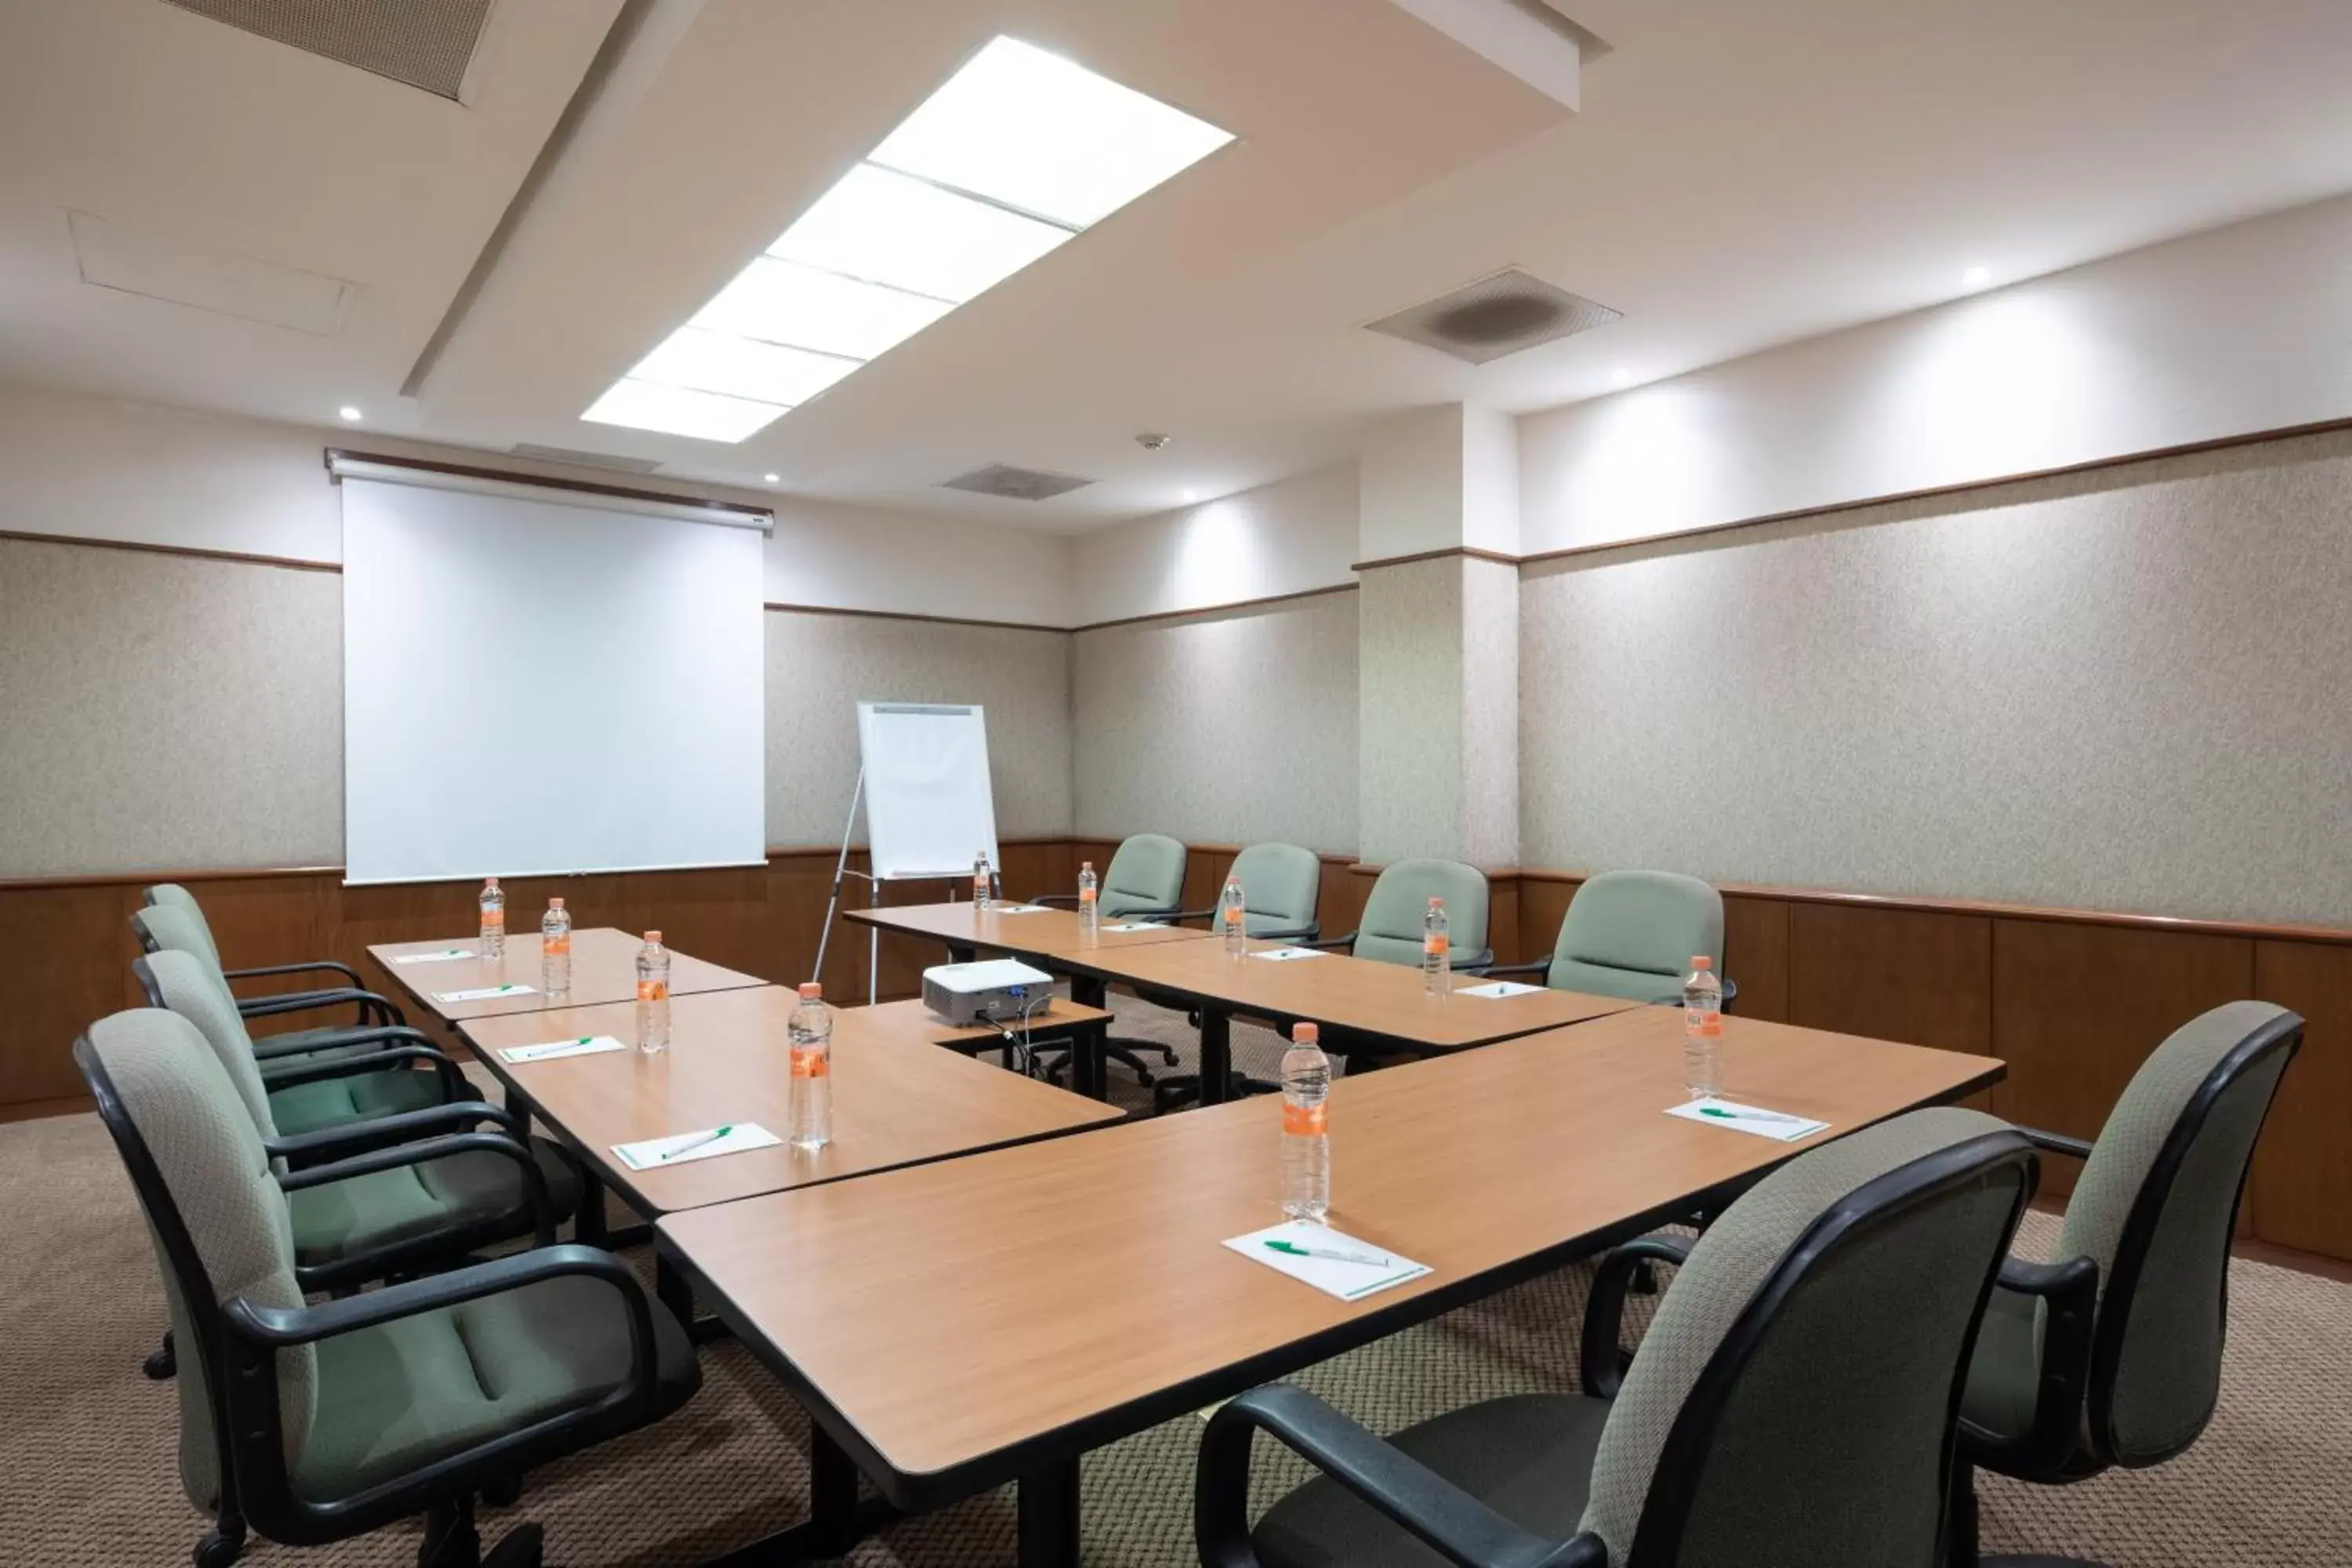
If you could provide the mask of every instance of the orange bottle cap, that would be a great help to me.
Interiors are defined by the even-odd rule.
[[[1693,956],[1691,963],[1694,970],[1703,971],[1712,969],[1712,959],[1709,955],[1701,954]]]
[[[662,942],[662,932],[657,930],[650,930],[645,932],[645,941],[647,944],[657,945]]]
[[[804,1000],[822,999],[822,987],[819,982],[808,982],[801,984],[798,987],[798,994]]]
[[[1428,900],[1429,907],[1433,909],[1443,907],[1443,899],[1439,897],[1431,897]]]
[[[1319,1043],[1319,1026],[1310,1022],[1301,1022],[1295,1025],[1292,1031],[1293,1043],[1301,1045]]]
[[[562,897],[551,897],[550,901],[551,910],[562,910],[565,906],[565,900]]]

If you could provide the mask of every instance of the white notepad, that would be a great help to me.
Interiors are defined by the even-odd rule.
[[[1158,922],[1150,921],[1129,921],[1103,926],[1102,931],[1112,932],[1130,932],[1167,929]]]
[[[568,1057],[623,1050],[626,1047],[622,1040],[610,1037],[586,1037],[572,1039],[502,1048],[497,1053],[500,1059],[510,1064],[535,1062]]]
[[[1496,981],[1456,989],[1454,994],[1460,995],[1493,999],[1536,994],[1544,988],[1539,986],[1509,981]]]
[[[1670,1108],[1665,1113],[1703,1123],[1783,1142],[1795,1142],[1829,1128],[1830,1123],[1751,1107],[1714,1098],[1688,1101]]]
[[[1254,960],[1282,962],[1325,957],[1330,955],[1324,950],[1297,946],[1286,946],[1256,952],[1249,955]]]
[[[632,1171],[644,1171],[674,1166],[709,1158],[776,1146],[782,1141],[756,1123],[733,1124],[723,1138],[699,1142],[718,1129],[708,1129],[612,1147],[614,1153]]]
[[[436,952],[394,956],[389,961],[396,965],[455,961],[478,957],[477,950],[466,948],[453,948]]]
[[[1291,1221],[1225,1241],[1223,1246],[1343,1300],[1354,1300],[1431,1272],[1430,1268],[1383,1248],[1308,1221]],[[1378,1261],[1353,1261],[1313,1255],[1318,1252],[1340,1253]],[[1307,1256],[1283,1251],[1268,1243],[1281,1243],[1307,1250]]]
[[[1027,904],[998,905],[992,904],[986,912],[1001,915],[1018,915],[1050,911],[1048,906]]]
[[[450,1003],[462,1003],[491,999],[535,993],[536,987],[522,984],[508,984],[499,985],[447,992],[436,994],[436,1000]]]

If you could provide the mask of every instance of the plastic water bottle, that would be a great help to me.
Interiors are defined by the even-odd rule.
[[[1423,921],[1423,963],[1425,994],[1434,996],[1445,996],[1451,994],[1451,967],[1449,921],[1441,898],[1432,897]]]
[[[1246,953],[1245,899],[1243,886],[1237,876],[1229,874],[1223,885],[1219,900],[1219,925],[1224,949],[1228,955],[1238,958]]]
[[[1709,956],[1702,954],[1692,957],[1692,972],[1684,984],[1685,1089],[1691,1100],[1717,1098],[1721,1094],[1721,986]]]
[[[992,891],[992,878],[989,859],[985,851],[976,854],[972,875],[972,902],[976,910],[985,910],[990,906]]]
[[[572,921],[562,897],[551,897],[541,922],[543,989],[551,998],[570,993],[572,980]]]
[[[478,943],[482,960],[502,959],[505,932],[505,898],[497,878],[487,879],[478,900],[479,915]]]
[[[830,1071],[830,1040],[834,1023],[818,982],[801,984],[798,1002],[789,1018],[788,1034],[790,1051],[790,1142],[797,1148],[814,1152],[831,1142],[833,1134]]]
[[[1090,862],[1083,862],[1077,879],[1078,920],[1081,937],[1091,941],[1098,934],[1099,925],[1098,879]]]
[[[644,944],[636,959],[636,1026],[638,1048],[651,1055],[666,1051],[670,1044],[669,953],[662,944],[662,933],[658,930],[646,931]]]
[[[1326,1220],[1330,1204],[1330,1168],[1328,1115],[1330,1062],[1319,1046],[1318,1025],[1301,1022],[1293,1027],[1292,1043],[1280,1064],[1283,1091],[1281,1206],[1286,1217],[1319,1222]]]

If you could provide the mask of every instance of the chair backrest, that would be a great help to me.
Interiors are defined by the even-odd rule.
[[[222,971],[203,916],[169,903],[145,906],[132,913],[130,921],[144,952],[174,951],[191,954],[205,963],[216,975]]]
[[[2069,1201],[2059,1257],[2091,1256],[2100,1266],[2101,1299],[2094,1328],[2087,1433],[2098,1458],[2128,1466],[2152,1464],[2181,1451],[2201,1433],[2217,1403],[2226,1317],[2228,1249],[2255,1143],[2281,1079],[2301,1040],[2304,1020],[2271,1004],[2243,1000],[2214,1008],[2176,1030],[2141,1066],[2111,1111]]]
[[[1457,965],[1487,950],[1488,886],[1485,875],[1474,867],[1456,861],[1432,858],[1399,860],[1381,870],[1367,900],[1351,951],[1356,957],[1409,965],[1422,963],[1423,923],[1430,898],[1443,898],[1448,917],[1450,944]]]
[[[172,949],[152,952],[133,962],[133,970],[152,1005],[165,1008],[192,1022],[218,1060],[261,1137],[273,1138],[278,1132],[248,1033],[224,982],[194,954]]]
[[[1644,1002],[1679,998],[1691,957],[1705,953],[1721,971],[1724,915],[1721,898],[1712,886],[1695,878],[1668,872],[1628,870],[1594,875],[1579,888],[1563,920],[1546,980],[1551,987]]]
[[[1321,872],[1321,858],[1310,850],[1289,844],[1272,843],[1249,846],[1236,856],[1230,871],[1242,880],[1244,898],[1244,931],[1251,937],[1313,938],[1320,930],[1317,920]]]
[[[163,883],[151,886],[144,890],[144,903],[148,906],[172,909],[183,912],[193,923],[193,935],[201,944],[201,954],[217,969],[221,964],[216,944],[200,905],[192,893],[178,884]]]
[[[2032,1186],[2033,1153],[2020,1133],[1981,1112],[1941,1108],[1910,1114],[1813,1149],[1761,1181],[1706,1231],[1664,1299],[1611,1408],[1596,1452],[1584,1527],[1606,1542],[1610,1562],[1652,1568],[1718,1568],[1767,1563],[1873,1564],[1874,1568],[1930,1568],[1937,1560],[1964,1370],[1993,1279]]]
[[[302,1306],[287,1207],[259,1137],[219,1062],[191,1023],[167,1009],[146,1008],[120,1013],[95,1024],[74,1047],[74,1055],[127,1169],[154,1242],[174,1331],[181,1416],[181,1472],[186,1494],[201,1508],[215,1509],[224,1497],[223,1454],[227,1451],[226,1400],[219,1395],[224,1358],[221,1305],[242,1295],[265,1307]],[[278,1352],[277,1369],[286,1452],[295,1455],[308,1440],[315,1413],[315,1357],[308,1346]]]
[[[1128,837],[1119,846],[1105,872],[1099,894],[1099,914],[1108,920],[1174,912],[1181,908],[1188,855],[1183,843],[1156,833]]]

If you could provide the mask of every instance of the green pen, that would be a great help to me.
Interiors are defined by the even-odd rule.
[[[731,1133],[734,1129],[730,1125],[722,1127],[696,1138],[686,1143],[661,1154],[658,1159],[665,1162],[718,1142]]]
[[[1733,1111],[1713,1107],[1699,1107],[1699,1114],[1717,1119],[1761,1121],[1794,1124],[1802,1123],[1806,1119],[1780,1113],[1758,1110]]]
[[[1329,1248],[1306,1247],[1282,1239],[1268,1239],[1264,1243],[1269,1249],[1294,1257],[1309,1258],[1376,1267],[1386,1267],[1392,1264],[1392,1258]]]

